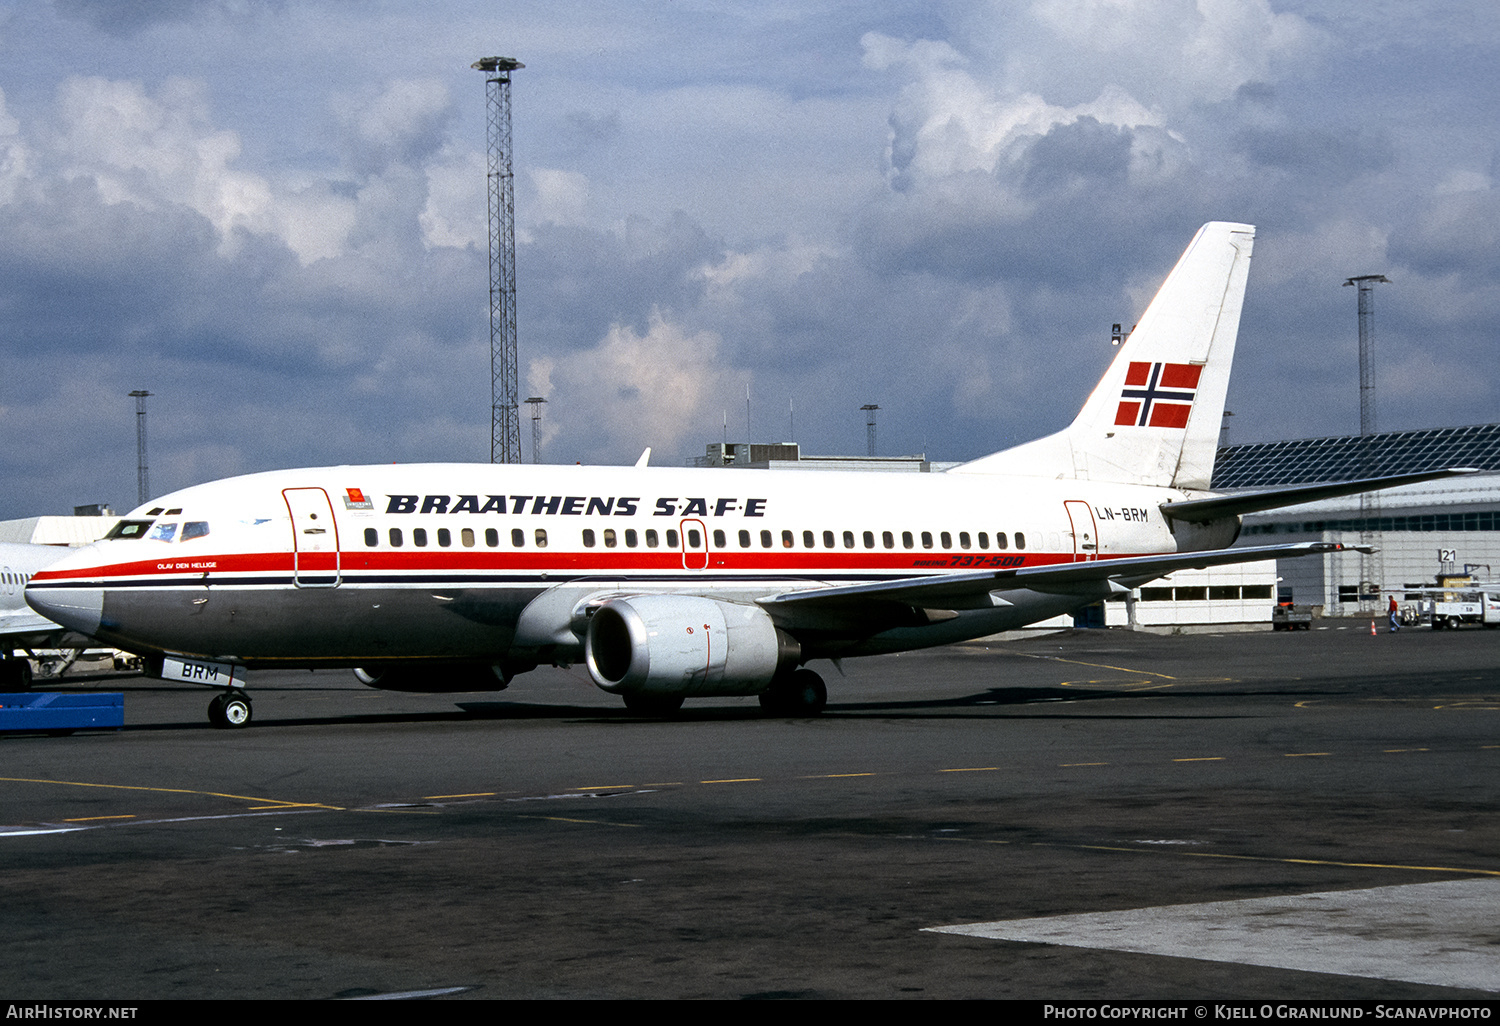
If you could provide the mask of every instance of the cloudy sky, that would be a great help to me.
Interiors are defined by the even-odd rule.
[[[524,61],[513,86],[521,395],[546,395],[544,461],[628,463],[652,445],[656,463],[679,464],[728,433],[757,440],[795,438],[811,453],[863,452],[865,403],[878,403],[880,451],[969,459],[1065,425],[1111,356],[1110,322],[1132,322],[1199,224],[1218,218],[1260,226],[1230,403],[1234,442],[1348,433],[1358,430],[1356,298],[1345,277],[1378,272],[1379,427],[1390,430],[1495,421],[1500,304],[1500,6],[1457,0],[1140,0],[549,2],[322,0],[0,0],[0,519],[135,501],[134,388],[149,388],[152,491],[281,466],[488,458],[489,411],[484,79],[468,65],[496,53]]]

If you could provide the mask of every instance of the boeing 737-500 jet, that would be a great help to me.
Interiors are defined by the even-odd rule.
[[[687,697],[755,695],[775,714],[816,714],[827,700],[823,681],[806,663],[949,644],[1023,626],[1109,598],[1174,570],[1327,551],[1325,543],[1232,548],[1243,513],[1442,475],[1413,475],[1229,496],[1208,492],[1255,231],[1250,225],[1215,222],[1202,226],[1069,428],[937,474],[914,476],[841,472],[729,472],[697,469],[446,464],[349,466],[255,474],[182,489],[133,511],[103,540],[31,578],[26,597],[46,617],[138,654],[163,677],[221,685],[209,716],[222,726],[248,723],[251,703],[240,686],[247,668],[352,666],[372,686],[421,691],[496,690],[536,665],[584,663],[593,681],[639,711],[676,710]]]

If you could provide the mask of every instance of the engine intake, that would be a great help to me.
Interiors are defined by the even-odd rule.
[[[592,680],[602,689],[615,694],[678,696],[750,695],[764,692],[774,677],[795,667],[800,660],[800,645],[773,624],[769,615],[758,607],[689,596],[645,595],[611,600],[602,605],[590,620],[585,639],[585,661]]]

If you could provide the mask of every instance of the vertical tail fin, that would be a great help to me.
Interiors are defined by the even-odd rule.
[[[1062,432],[954,468],[953,473],[1009,474],[1207,489],[1210,484],[1254,238],[1254,226],[1213,221],[1200,228],[1072,424]]]

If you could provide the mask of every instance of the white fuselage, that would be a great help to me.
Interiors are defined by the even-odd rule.
[[[34,582],[28,593],[37,608],[133,652],[182,654],[255,666],[362,666],[419,661],[495,663],[513,671],[580,658],[585,611],[604,596],[665,592],[747,603],[800,589],[1177,551],[1178,544],[1157,507],[1182,491],[1130,485],[990,476],[437,464],[321,468],[260,474],[184,489],[128,514],[112,537],[81,551]],[[914,625],[865,616],[804,625],[804,659],[941,645],[1045,618],[1105,595],[1029,593],[1022,588],[943,621]]]

